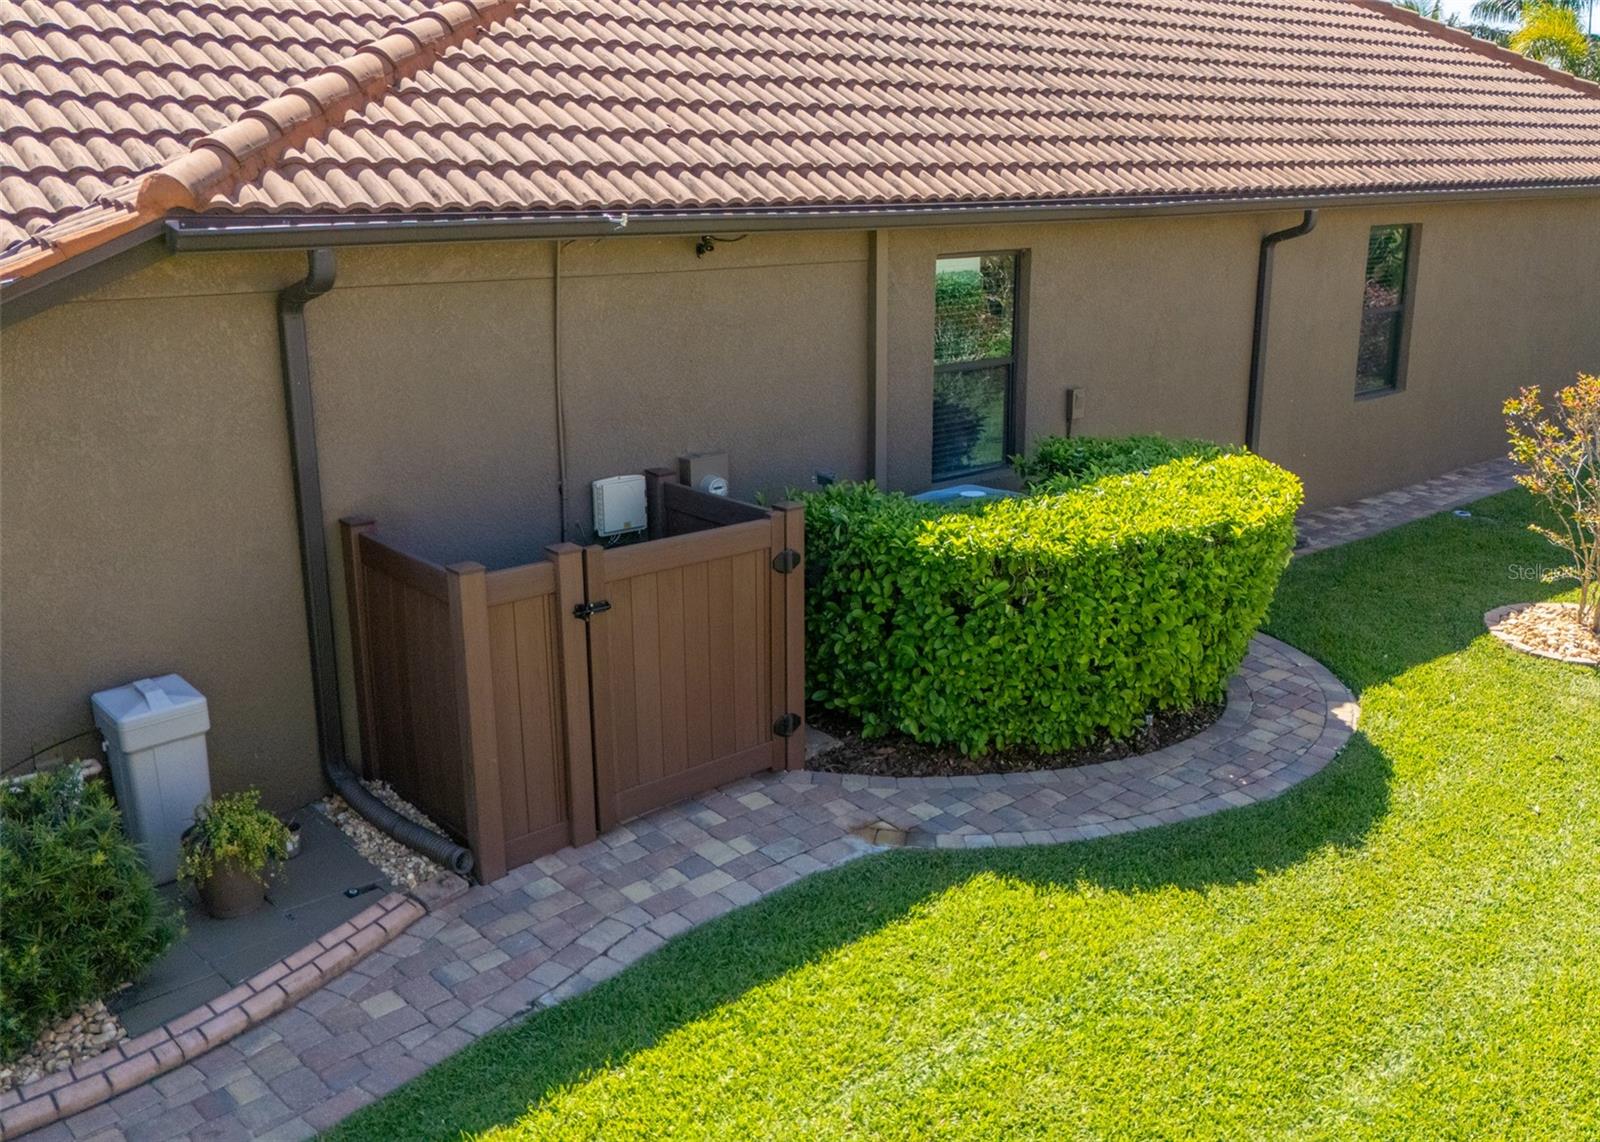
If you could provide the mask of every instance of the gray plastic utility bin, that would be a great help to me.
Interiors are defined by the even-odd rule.
[[[211,795],[205,735],[210,726],[206,698],[178,675],[170,674],[95,693],[91,698],[95,721],[105,740],[114,788],[122,814],[125,832],[140,848],[157,884],[172,882],[176,877],[182,833],[193,823],[195,808]]]

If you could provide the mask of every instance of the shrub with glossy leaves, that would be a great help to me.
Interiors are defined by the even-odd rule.
[[[137,852],[121,831],[119,815],[101,785],[83,782],[74,770],[64,767],[16,784],[0,783],[0,1059],[8,1059],[27,1049],[47,1026],[133,978],[166,949],[177,933],[177,921],[160,899]]]
[[[1083,745],[1102,734],[1128,735],[1153,711],[1186,709],[1221,697],[1269,603],[1292,550],[1301,486],[1295,476],[1251,454],[1173,460],[1145,472],[1107,477],[1060,494],[1040,494],[951,511],[857,484],[838,485],[807,497],[809,671],[814,702],[860,719],[868,736],[897,729],[920,741],[955,745],[971,755],[1013,746],[1051,752]]]
[[[1031,455],[1014,459],[1015,467],[1027,486],[1034,491],[1062,492],[1107,476],[1147,471],[1171,461],[1188,457],[1207,459],[1242,453],[1243,448],[1196,439],[1175,439],[1153,434],[1106,438],[1096,437],[1047,437],[1040,440]]]

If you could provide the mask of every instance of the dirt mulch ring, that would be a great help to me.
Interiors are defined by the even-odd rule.
[[[1185,740],[1213,725],[1226,708],[1225,700],[1184,711],[1158,713],[1130,738],[1114,739],[1108,737],[1077,749],[1049,754],[1018,750],[1003,751],[969,759],[950,747],[928,746],[897,733],[866,740],[861,737],[859,724],[828,710],[814,710],[807,715],[813,726],[839,739],[840,744],[807,761],[807,768],[823,772],[899,777],[960,776],[1059,769],[1098,763],[1149,753]]]
[[[1529,654],[1575,664],[1600,666],[1600,637],[1578,621],[1577,604],[1544,602],[1529,604],[1514,604],[1491,611],[1484,616],[1486,625],[1494,636],[1513,648]]]

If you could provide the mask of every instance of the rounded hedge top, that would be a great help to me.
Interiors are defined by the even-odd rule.
[[[1105,734],[1125,736],[1153,711],[1189,708],[1221,697],[1267,607],[1292,549],[1301,491],[1295,476],[1251,454],[1221,452],[1160,463],[1147,471],[1107,476],[1057,494],[1039,494],[953,510],[875,491],[870,485],[840,485],[807,499],[807,544],[814,582],[808,594],[808,649],[814,701],[860,718],[868,735],[896,728],[921,741],[953,744],[974,755],[993,748],[1030,747],[1046,753],[1076,747]]]
[[[1197,439],[1169,438],[1157,435],[1135,435],[1115,438],[1085,437],[1046,437],[1037,442],[1033,455],[1015,458],[1015,467],[1023,480],[1033,491],[1060,492],[1109,476],[1149,470],[1171,461],[1186,458],[1213,459],[1221,456],[1245,454],[1243,447]]]

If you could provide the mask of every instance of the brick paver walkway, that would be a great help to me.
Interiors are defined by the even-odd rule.
[[[1513,464],[1507,459],[1497,459],[1461,468],[1433,479],[1344,505],[1303,514],[1298,522],[1302,545],[1298,550],[1302,553],[1309,553],[1370,536],[1442,511],[1456,508],[1513,486]]]
[[[511,1019],[569,997],[614,974],[681,932],[813,873],[880,849],[862,836],[903,836],[908,845],[963,848],[1081,840],[1189,818],[1273,797],[1323,767],[1350,736],[1357,715],[1353,697],[1326,669],[1288,646],[1258,635],[1218,723],[1194,738],[1149,755],[1062,771],[952,778],[871,778],[806,771],[761,775],[636,820],[581,848],[562,850],[443,905],[346,973],[268,1021],[156,1080],[30,1136],[35,1139],[302,1138],[330,1125]]]

